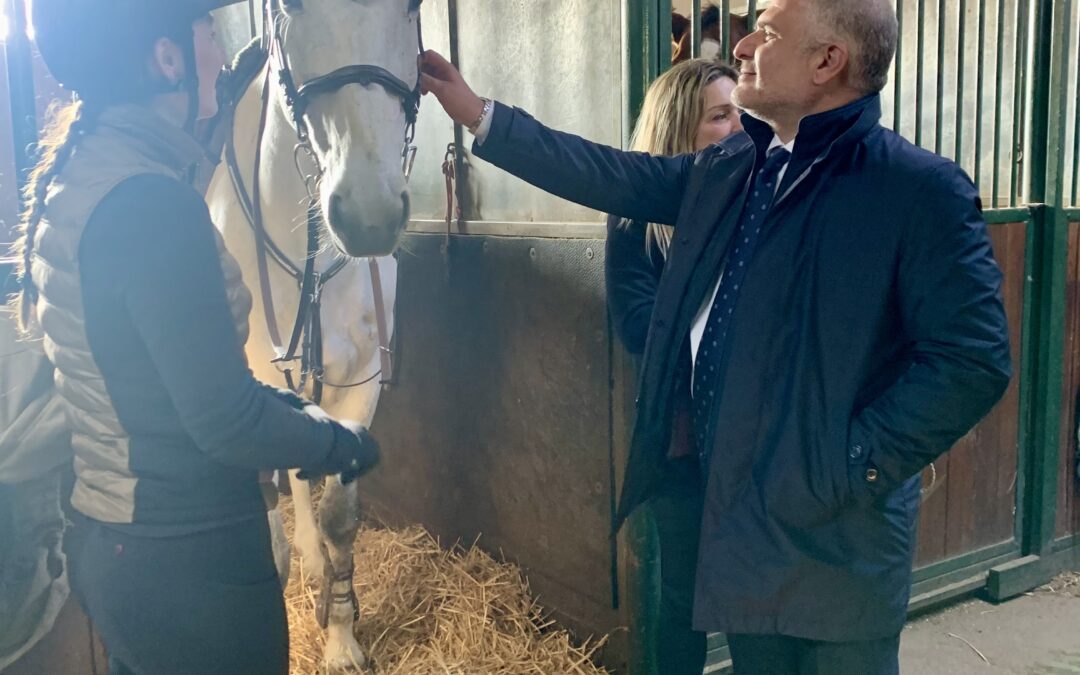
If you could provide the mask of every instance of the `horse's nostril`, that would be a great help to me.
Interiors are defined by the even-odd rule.
[[[332,225],[337,226],[341,224],[342,220],[342,215],[341,211],[342,205],[342,198],[336,194],[332,194],[329,203],[329,220]]]

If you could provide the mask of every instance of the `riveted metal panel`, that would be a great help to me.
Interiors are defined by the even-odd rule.
[[[582,135],[592,140],[617,146],[622,143],[622,13],[620,0],[458,0],[459,61],[463,74],[478,93],[520,106],[550,126]],[[547,195],[479,160],[471,160],[470,181],[473,207],[466,217],[476,220],[520,221],[544,220],[600,222],[603,218],[599,213]]]
[[[412,233],[399,257],[398,314],[399,383],[384,393],[372,428],[383,448],[384,462],[363,484],[373,501],[389,510],[394,521],[421,522],[448,543],[458,538],[467,544],[482,534],[484,546],[522,564],[543,604],[584,634],[611,631],[617,622],[612,605],[612,501],[609,338],[603,284],[603,241],[464,236],[452,238],[448,260],[442,252],[444,237]]]
[[[446,207],[445,184],[441,169],[444,155],[448,144],[454,141],[454,125],[434,97],[429,95],[422,99],[415,142],[418,149],[409,186],[413,218],[442,220]],[[424,47],[451,58],[450,31],[452,3],[445,0],[440,0],[433,2],[423,2],[421,8]]]

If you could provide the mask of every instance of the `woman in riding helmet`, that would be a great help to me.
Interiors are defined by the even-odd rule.
[[[58,110],[40,145],[40,161],[31,176],[17,254],[22,286],[14,301],[24,332],[43,340],[74,438],[76,482],[71,501],[78,518],[68,546],[73,587],[108,648],[113,673],[287,673],[288,635],[280,582],[275,568],[258,471],[299,467],[310,473],[341,473],[347,481],[374,466],[378,448],[363,429],[349,430],[295,396],[258,383],[249,372],[243,351],[250,301],[235,262],[224,250],[202,198],[185,180],[204,153],[190,133],[196,119],[216,113],[215,82],[225,56],[216,42],[209,10],[231,3],[221,0],[34,0],[33,17],[39,50],[54,76],[79,99]]]

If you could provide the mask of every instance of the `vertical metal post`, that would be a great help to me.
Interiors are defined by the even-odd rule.
[[[944,95],[945,73],[944,61],[945,57],[946,0],[938,0],[937,7],[937,49],[935,103],[935,139],[934,148],[936,153],[940,155],[943,149],[944,115]]]
[[[691,41],[691,55],[693,59],[701,56],[702,31],[702,11],[701,0],[692,0],[691,15],[690,19],[692,28]]]
[[[966,46],[967,0],[959,0],[959,12],[957,40],[959,46],[956,85],[955,124],[955,142],[954,159],[958,164],[964,165],[963,147],[964,129],[965,73],[966,63]],[[945,25],[942,24],[942,33]]]
[[[1023,196],[1020,191],[1023,180],[1023,164],[1030,159],[1033,168],[1043,161],[1029,153],[1026,157],[1024,146],[1027,115],[1027,78],[1028,66],[1032,65],[1033,71],[1044,75],[1050,71],[1041,68],[1037,62],[1028,62],[1028,38],[1031,26],[1039,26],[1032,22],[1032,9],[1027,0],[1019,0],[1017,9],[1014,89],[1015,88],[1012,146],[1012,160],[1010,176],[1011,186],[1009,205],[1014,207]],[[1036,52],[1041,46],[1049,50],[1049,45],[1056,38],[1066,37],[1067,29],[1062,25],[1063,35],[1053,37],[1051,33],[1035,32],[1039,38]],[[1033,189],[1045,181],[1045,172],[1035,168],[1031,175]],[[1047,147],[1036,143],[1032,149],[1037,154],[1045,154]],[[1040,194],[1045,194],[1045,185],[1034,190]],[[1037,203],[1042,199],[1028,198],[1027,203]],[[1032,123],[1035,124],[1035,118],[1042,114],[1033,112]],[[1046,140],[1045,133],[1034,137]],[[1036,5],[1035,14],[1040,11]],[[1037,15],[1035,21],[1039,20]]]
[[[661,655],[654,649],[659,602],[658,589],[655,583],[659,573],[659,546],[654,524],[645,509],[640,509],[623,527],[624,555],[613,538],[611,550],[613,585],[613,601],[621,610],[629,631],[628,672],[642,675],[660,672]],[[671,0],[628,0],[624,5],[626,34],[626,105],[627,137],[635,122],[649,85],[656,77],[671,65]],[[608,452],[612,459],[612,493],[616,492],[615,476],[622,469],[613,465],[619,454],[612,449]],[[611,361],[613,373],[619,363],[613,355]],[[620,569],[625,584],[619,588]],[[615,331],[609,329],[609,339],[614,340]],[[614,523],[615,505],[613,500],[611,516]],[[626,381],[634,382],[630,375]]]
[[[991,202],[991,208],[997,208],[999,204],[1001,170],[1000,168],[1001,156],[1003,91],[1004,55],[1005,0],[998,0],[996,19],[997,23],[996,44],[995,106],[993,144],[993,164]],[[1014,116],[1017,111],[1014,107]]]
[[[1022,544],[1026,553],[1043,556],[1052,550],[1056,525],[1058,468],[1060,459],[1059,428],[1062,403],[1063,359],[1065,336],[1066,280],[1068,225],[1063,205],[1064,155],[1060,152],[1066,127],[1069,39],[1072,0],[1036,0],[1033,13],[1033,51],[1032,72],[1047,75],[1033,78],[1031,95],[1030,176],[1030,201],[1035,204],[1036,224],[1042,225],[1036,233],[1036,260],[1031,272],[1035,275],[1036,318],[1032,330],[1036,350],[1030,414],[1032,433],[1028,479]]]
[[[1078,205],[1078,186],[1080,186],[1080,67],[1078,67],[1074,84],[1075,105],[1074,114],[1073,139],[1071,181],[1071,188],[1069,205],[1074,207]],[[1073,59],[1073,63],[1080,64],[1080,16],[1077,22],[1071,26],[1074,31],[1073,35],[1076,42],[1076,48]]]
[[[730,20],[731,12],[731,4],[730,0],[722,0],[721,4],[720,13],[721,47],[721,54],[730,55],[734,49],[731,43]]]
[[[903,57],[904,11],[905,0],[896,0],[896,11],[898,28],[897,35],[896,53],[894,61],[893,128],[897,133],[901,133],[901,123],[903,106],[902,101]]]
[[[34,162],[38,126],[32,64],[32,51],[27,32],[28,20],[24,0],[3,0],[4,12],[9,19],[9,34],[3,46],[7,69],[7,82],[12,124],[14,154],[17,184],[20,196]]]
[[[925,0],[918,0],[917,9],[917,48],[916,71],[915,108],[916,114],[914,144],[921,146],[923,139],[923,110],[924,96],[925,44]]]
[[[656,66],[658,75],[670,69],[672,57],[672,0],[657,0],[658,10],[657,16],[658,26],[657,62]]]
[[[248,0],[247,4],[249,21],[249,32],[252,40],[258,33],[259,27],[257,23],[256,0]]]
[[[982,189],[983,124],[982,119],[984,108],[983,100],[985,92],[985,22],[986,10],[983,2],[979,1],[976,5],[978,16],[977,41],[976,90],[976,98],[974,114],[975,125],[974,172],[973,178],[980,190],[980,195],[985,194]]]

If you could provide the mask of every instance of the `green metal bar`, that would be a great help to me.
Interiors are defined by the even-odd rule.
[[[894,84],[893,119],[893,131],[901,133],[901,123],[903,106],[902,101],[903,59],[903,38],[904,30],[903,11],[905,0],[896,0],[896,7],[897,22],[898,26],[896,52],[894,60]]]
[[[1031,211],[1028,207],[1009,207],[1011,208],[990,209],[983,212],[984,221],[989,225],[994,225],[1024,222],[1033,223],[1033,217]]]
[[[966,568],[970,568],[990,560],[996,560],[1013,553],[1019,553],[1019,544],[1015,541],[1006,541],[930,564],[915,570],[912,576],[912,586],[925,585],[932,585],[926,583],[936,578],[940,578]],[[927,588],[921,588],[919,592],[924,592]]]
[[[1000,171],[1002,130],[1004,58],[1004,28],[1005,0],[998,0],[996,19],[997,23],[996,42],[995,113],[994,117],[992,185],[991,198],[991,207],[996,209],[999,205],[1001,169]]]
[[[1080,67],[1078,67],[1074,84],[1074,100],[1075,104],[1073,122],[1073,135],[1071,189],[1069,205],[1074,206],[1078,205],[1078,187],[1080,187]],[[1080,16],[1077,23],[1073,27],[1077,44],[1073,63],[1080,64]]]
[[[720,12],[721,46],[721,54],[731,55],[734,46],[731,44],[730,23],[729,18],[731,14],[731,5],[730,0],[722,0]]]
[[[670,69],[672,54],[672,13],[671,0],[658,0],[658,7],[657,18],[658,22],[657,33],[657,59],[656,66],[658,75]]]
[[[917,9],[917,48],[915,106],[916,118],[915,129],[915,144],[921,146],[923,139],[923,122],[925,51],[925,0],[918,0]]]
[[[627,137],[639,112],[649,85],[670,63],[670,0],[638,0],[626,4],[627,41],[626,39],[628,79],[626,103]],[[664,5],[668,8],[667,33],[662,33],[661,16]],[[665,57],[667,62],[662,69],[661,64]]]
[[[748,32],[753,32],[756,30],[757,14],[757,0],[748,0],[747,7],[746,25]],[[734,60],[729,53],[727,60]]]
[[[934,145],[935,153],[940,155],[943,149],[944,115],[944,98],[945,70],[944,64],[945,56],[945,44],[946,0],[938,0],[937,15],[938,22],[937,33],[937,48],[935,106],[935,141]]]
[[[982,117],[984,111],[985,79],[985,7],[981,1],[976,3],[976,9],[978,13],[976,83],[976,98],[974,114],[975,125],[974,154],[974,180],[982,193],[981,187],[982,177],[983,129]]]
[[[1019,379],[1018,404],[1019,413],[1018,436],[1018,454],[1015,493],[1014,534],[1024,550],[1028,505],[1027,500],[1033,443],[1033,425],[1032,404],[1036,392],[1037,358],[1041,348],[1037,341],[1039,316],[1036,277],[1037,265],[1040,259],[1038,247],[1042,236],[1041,228],[1042,220],[1033,208],[1001,210],[1002,215],[1013,211],[1020,211],[1027,220],[1025,247],[1023,298],[1023,314],[1021,318],[1021,361],[1016,372]]]
[[[955,144],[954,159],[958,164],[964,165],[963,151],[964,123],[963,117],[965,94],[966,38],[967,0],[959,0],[959,16],[957,38],[957,42],[959,46],[957,73],[955,117]]]
[[[1074,119],[1074,133],[1072,175],[1072,185],[1069,204],[1074,205],[1078,204],[1078,187],[1080,187],[1080,162],[1080,114],[1077,114]],[[1080,113],[1080,77],[1078,77],[1077,87],[1078,91],[1076,98],[1078,113]]]
[[[662,673],[655,639],[659,605],[659,546],[653,518],[648,509],[638,509],[624,527],[627,554],[619,560],[617,547],[613,547],[613,570],[616,580],[619,567],[625,570],[626,587],[612,591],[619,603],[628,626],[629,636],[628,670],[633,675],[658,675]],[[626,137],[632,128],[651,82],[671,65],[671,0],[633,0],[624,4],[627,32]]]
[[[1066,283],[1068,223],[1062,203],[1063,193],[1064,155],[1059,152],[1049,153],[1048,149],[1062,147],[1066,127],[1069,39],[1068,22],[1071,17],[1072,0],[1038,0],[1034,6],[1034,34],[1043,38],[1034,42],[1033,72],[1047,75],[1033,78],[1031,115],[1030,192],[1032,201],[1043,204],[1033,209],[1040,226],[1036,240],[1036,257],[1031,271],[1036,275],[1037,319],[1033,330],[1038,351],[1035,357],[1032,395],[1030,408],[1032,429],[1028,478],[1024,496],[1027,503],[1023,533],[1024,553],[1042,556],[1051,552],[1056,524],[1058,468],[1060,459],[1059,428],[1062,405],[1063,359],[1065,340]]]
[[[696,58],[701,56],[702,29],[702,15],[701,0],[692,0],[691,15],[692,34],[691,39],[691,53],[692,57]]]
[[[1024,135],[1027,105],[1026,84],[1029,23],[1030,14],[1028,0],[1020,0],[1018,4],[1016,31],[1015,77],[1014,82],[1015,89],[1012,149],[1010,205],[1016,206],[1021,196],[1019,192],[1023,176],[1021,167],[1025,157],[1024,148]],[[1036,142],[1031,149],[1035,153],[1045,154],[1048,146]],[[1043,181],[1045,177],[1044,172],[1036,170],[1031,173],[1034,180]],[[1041,37],[1039,43],[1051,42],[1049,33],[1035,33]],[[1049,71],[1038,68],[1038,64],[1032,64],[1037,73],[1044,74]],[[1039,203],[1042,198],[1030,198],[1028,202]],[[1033,135],[1037,139],[1045,139],[1045,136]],[[1035,158],[1031,156],[1030,161],[1037,163]],[[1039,189],[1039,194],[1043,193],[1045,189]],[[1046,0],[1035,0],[1040,3]]]

